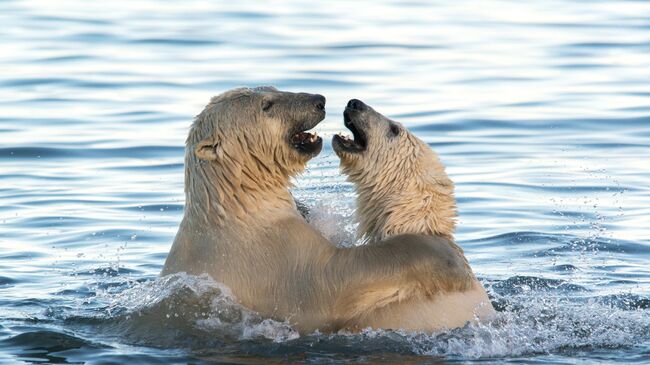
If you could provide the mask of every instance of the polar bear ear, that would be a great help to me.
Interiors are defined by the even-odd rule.
[[[213,161],[218,158],[218,154],[220,147],[220,143],[214,136],[210,136],[196,144],[195,150],[195,154],[198,158],[202,160]]]

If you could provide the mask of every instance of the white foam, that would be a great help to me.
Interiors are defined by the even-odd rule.
[[[594,300],[582,300],[576,297],[559,296],[541,292],[527,292],[502,298],[511,303],[509,310],[500,312],[491,323],[467,325],[463,328],[437,333],[413,333],[367,329],[358,334],[344,333],[325,335],[317,333],[301,337],[305,341],[312,342],[314,347],[323,342],[325,347],[345,341],[360,348],[354,349],[343,349],[340,351],[364,351],[365,346],[385,346],[386,341],[407,351],[422,355],[479,359],[553,353],[571,349],[627,347],[647,343],[650,339],[650,317],[645,309],[630,310],[622,309]],[[238,304],[226,286],[216,282],[206,275],[194,276],[181,273],[134,285],[120,293],[111,295],[109,310],[114,318],[125,318],[145,336],[157,336],[151,331],[165,331],[171,328],[184,333],[191,333],[194,338],[215,338],[239,340],[270,340],[292,346],[290,342],[301,338],[297,331],[287,323],[264,318]]]
[[[650,339],[650,317],[646,310],[626,310],[615,308],[592,301],[584,303],[566,298],[552,298],[541,296],[522,296],[516,298],[518,309],[501,312],[491,323],[466,325],[466,327],[438,334],[402,334],[404,340],[410,343],[415,353],[435,356],[454,357],[469,359],[492,358],[551,353],[571,349],[624,347],[647,343]]]
[[[142,283],[132,283],[131,287],[117,294],[104,293],[99,295],[111,300],[107,309],[108,316],[129,322],[130,328],[137,332],[139,327],[149,329],[166,329],[171,328],[197,336],[205,335],[238,340],[262,338],[280,342],[298,338],[300,334],[287,323],[264,318],[239,304],[228,287],[215,281],[206,274],[196,276],[183,273],[178,273]]]

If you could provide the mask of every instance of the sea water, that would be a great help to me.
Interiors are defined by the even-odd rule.
[[[4,1],[0,5],[0,363],[73,363],[77,364],[350,362],[437,363],[471,362],[535,364],[650,363],[650,3],[641,1],[342,1],[322,2]],[[359,334],[299,334],[288,324],[264,318],[238,305],[228,288],[206,276],[158,276],[183,213],[183,144],[191,122],[212,96],[236,86],[272,85],[285,90],[321,93],[327,97],[327,118],[316,128],[326,141],[322,153],[309,163],[306,173],[294,180],[293,194],[312,209],[314,225],[338,245],[355,245],[354,192],[341,174],[328,140],[343,129],[341,113],[348,99],[357,97],[406,126],[438,152],[456,186],[459,211],[457,239],[500,314],[494,322],[433,334],[367,330]]]

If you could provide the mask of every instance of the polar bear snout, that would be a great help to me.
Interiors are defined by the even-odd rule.
[[[299,107],[295,110],[301,110],[314,112],[319,115],[325,112],[326,98],[320,94],[298,93],[292,95],[291,93],[285,93],[290,96],[289,100],[291,105],[294,107]]]
[[[326,98],[322,95],[318,94],[298,93],[291,93],[285,92],[282,96],[277,98],[276,102],[281,113],[282,119],[288,121],[292,124],[291,128],[294,133],[314,128],[319,123],[325,118],[326,112],[325,108],[326,102]]]
[[[313,97],[316,109],[323,112],[325,111],[326,98],[322,95],[318,94],[314,94]]]
[[[364,111],[367,109],[367,105],[360,100],[356,99],[352,99],[348,101],[347,108],[352,109],[350,110]]]

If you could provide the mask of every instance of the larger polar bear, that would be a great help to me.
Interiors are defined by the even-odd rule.
[[[307,161],[321,151],[322,140],[306,131],[317,125],[325,116],[325,98],[319,95],[283,92],[270,87],[235,89],[213,98],[193,123],[186,144],[185,173],[186,204],[182,221],[163,270],[163,275],[181,272],[197,275],[207,273],[214,279],[227,285],[240,303],[265,317],[287,322],[303,333],[315,331],[359,330],[368,326],[386,328],[429,331],[447,327],[447,323],[440,320],[438,294],[463,281],[466,275],[463,262],[442,252],[436,240],[426,236],[399,236],[376,245],[351,248],[339,248],[329,242],[301,216],[288,189],[291,177],[303,170]],[[446,266],[445,278],[439,277],[441,264]],[[463,301],[462,294],[452,300]]]
[[[469,321],[492,317],[494,310],[484,289],[474,275],[460,247],[453,241],[456,213],[453,182],[449,179],[442,164],[435,153],[424,143],[398,123],[388,119],[360,100],[351,99],[344,112],[344,124],[353,133],[353,139],[340,135],[333,136],[333,147],[340,159],[342,170],[355,185],[357,196],[356,216],[359,222],[358,236],[372,246],[392,237],[397,240],[407,234],[420,234],[429,236],[436,244],[441,255],[450,264],[437,267],[435,271],[441,282],[447,284],[437,296],[437,318],[448,327],[460,326]],[[459,266],[464,274],[458,274]]]

